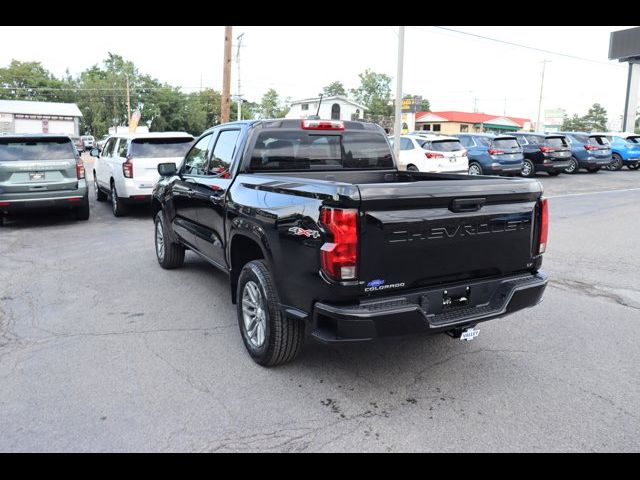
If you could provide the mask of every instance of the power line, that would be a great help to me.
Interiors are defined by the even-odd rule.
[[[432,26],[432,28],[448,31],[460,34],[495,42],[526,49],[563,57],[600,64],[618,68],[626,68],[624,66],[612,63],[574,55],[561,52],[553,51],[539,48],[517,43],[494,38],[441,26]],[[426,32],[430,31],[419,27],[409,27],[411,28]]]

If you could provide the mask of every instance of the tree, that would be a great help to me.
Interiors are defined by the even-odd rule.
[[[4,99],[59,102],[66,102],[73,98],[74,92],[72,91],[73,85],[62,80],[58,79],[38,62],[23,62],[13,59],[8,67],[0,68],[0,98]]]
[[[275,89],[270,88],[263,96],[259,106],[259,110],[261,118],[281,118],[285,117],[289,110],[288,106],[282,104],[279,95]]]
[[[605,131],[607,128],[607,121],[608,121],[606,109],[602,107],[599,103],[594,103],[587,113],[583,118],[587,131]]]
[[[367,108],[370,115],[392,115],[393,111],[393,107],[391,104],[391,77],[385,74],[374,72],[369,69],[359,75],[361,85],[357,88],[350,91],[356,100]]]
[[[342,82],[338,81],[335,81],[326,86],[323,88],[323,92],[324,96],[346,96],[347,94],[346,90]]]
[[[563,131],[582,131],[586,129],[585,124],[582,117],[576,114],[571,117],[565,115],[561,129]]]

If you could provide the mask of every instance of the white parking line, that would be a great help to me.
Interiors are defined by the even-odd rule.
[[[640,188],[631,188],[627,189],[608,190],[604,191],[586,192],[557,195],[545,197],[549,199],[568,197],[575,196],[593,195],[600,194],[617,193],[621,192],[640,191]]]

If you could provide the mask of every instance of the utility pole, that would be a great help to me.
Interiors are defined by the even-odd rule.
[[[127,125],[128,127],[130,125],[131,115],[130,90],[129,78],[128,74],[125,74],[126,78],[127,98],[127,111],[128,115],[127,120]]]
[[[543,66],[542,69],[541,82],[539,100],[537,120],[536,127],[536,131],[540,133],[542,132],[541,125],[541,111],[543,95],[543,91],[545,74],[546,64],[550,62],[546,59],[542,61]]]
[[[242,46],[242,41],[244,34],[244,32],[237,37],[238,44],[237,47],[236,59],[237,65],[237,70],[238,84],[236,98],[237,96],[237,120],[242,120],[242,101],[241,86],[240,63],[240,50]]]
[[[221,123],[229,122],[230,118],[230,91],[231,71],[232,39],[231,41],[232,33],[232,26],[225,26],[224,47],[223,78],[221,106]]]
[[[397,73],[396,79],[395,112],[394,139],[394,155],[397,163],[400,155],[400,144],[402,104],[403,63],[404,57],[404,42],[405,26],[399,26],[398,37]]]

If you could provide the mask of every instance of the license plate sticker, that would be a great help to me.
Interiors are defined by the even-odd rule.
[[[479,335],[480,331],[474,328],[470,328],[461,333],[460,339],[462,341],[470,341],[477,337]]]
[[[45,173],[43,172],[30,172],[29,174],[29,178],[31,181],[35,181],[44,180],[45,176]]]

